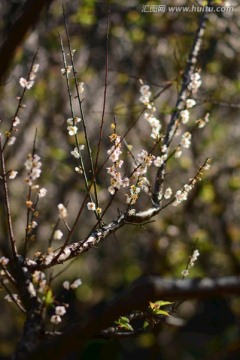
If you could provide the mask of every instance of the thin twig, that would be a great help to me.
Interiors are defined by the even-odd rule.
[[[106,41],[106,56],[105,75],[104,92],[103,101],[103,105],[101,123],[99,133],[99,138],[97,147],[97,151],[95,163],[94,172],[94,178],[96,175],[97,169],[99,156],[100,150],[103,134],[104,119],[105,113],[106,101],[107,87],[108,73],[109,53],[109,36],[110,16],[110,6],[108,6],[107,19]]]
[[[9,194],[7,181],[6,174],[5,162],[4,155],[2,149],[2,137],[0,133],[0,154],[1,160],[2,180],[3,190],[4,196],[4,200],[6,209],[7,217],[7,221],[8,231],[12,253],[14,259],[16,262],[17,256],[17,250],[15,238],[13,230],[12,219],[9,200]]]
[[[93,184],[96,203],[98,205],[98,201],[97,188],[95,174],[93,162],[91,146],[90,145],[87,130],[85,119],[83,112],[82,106],[82,102],[80,97],[79,88],[76,76],[77,72],[76,71],[75,64],[73,56],[68,29],[67,21],[66,18],[64,5],[62,4],[63,15],[64,19],[65,28],[67,39],[68,48],[72,66],[74,83],[75,83],[75,87],[77,94],[77,98],[80,112],[83,126],[84,133],[86,144],[87,150],[91,168],[91,170],[93,178]],[[99,219],[99,217],[96,211],[95,212],[96,218]],[[90,192],[88,196],[91,196]],[[67,78],[67,73],[66,76]]]

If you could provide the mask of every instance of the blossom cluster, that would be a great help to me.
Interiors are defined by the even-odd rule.
[[[147,152],[146,150],[142,149],[141,154],[140,152],[137,156],[136,164],[137,166],[134,172],[134,177],[138,177],[138,178],[146,174],[148,169],[152,164],[155,158],[155,156]]]
[[[191,144],[191,138],[192,136],[190,132],[185,132],[182,136],[181,142],[181,146],[184,148],[189,148]]]
[[[34,64],[30,73],[28,80],[22,77],[20,78],[19,82],[22,87],[26,89],[30,89],[34,84],[37,72],[38,72],[39,68],[39,64]]]
[[[141,189],[148,191],[148,183],[149,183],[145,175],[146,175],[147,172],[149,167],[153,164],[155,157],[155,156],[147,152],[146,150],[142,149],[142,150],[137,156],[135,162],[135,168],[132,174],[131,178],[135,181],[135,185],[130,186],[130,194],[125,194],[126,198],[126,203],[130,205],[134,205],[139,197]]]
[[[68,214],[66,207],[62,204],[60,204],[62,203],[58,204],[58,208],[59,216],[60,219],[64,219],[67,218]]]
[[[183,273],[181,273],[184,278],[188,276],[189,276],[189,270],[194,266],[196,261],[199,256],[200,255],[199,250],[195,249],[193,253],[189,260],[189,261],[188,265],[186,269],[181,272]]]
[[[74,280],[70,285],[70,282],[68,281],[64,281],[63,286],[66,290],[72,289],[76,289],[80,286],[82,285],[82,281],[81,279],[78,279]]]
[[[146,111],[144,113],[144,117],[151,127],[151,134],[150,136],[154,139],[158,140],[160,138],[160,134],[161,126],[160,121],[153,115],[156,111],[156,109],[154,105],[150,100],[151,94],[150,87],[147,85],[142,85],[140,89],[141,97],[140,95],[139,101],[143,103],[146,107]]]
[[[27,159],[24,164],[27,171],[29,172],[28,177],[26,180],[30,187],[31,186],[33,181],[40,177],[42,164],[40,160],[41,159],[37,154],[31,155],[33,154],[29,154]]]
[[[188,88],[191,93],[196,93],[201,85],[202,81],[201,83],[201,77],[199,73],[200,72],[197,72],[193,73],[190,77],[190,82],[188,86]]]
[[[197,174],[194,178],[190,179],[189,183],[184,185],[183,188],[183,189],[177,191],[175,195],[175,201],[173,202],[173,206],[176,206],[183,202],[187,200],[189,192],[191,191],[197,182],[197,181],[201,180],[202,170],[207,170],[210,168],[211,164],[211,160],[209,157],[205,162],[204,164],[199,170]]]
[[[62,316],[66,314],[66,310],[65,306],[56,306],[55,309],[55,314],[51,316],[51,317],[50,321],[54,324],[56,325],[60,323],[62,320]]]
[[[115,143],[114,144],[107,152],[109,156],[109,159],[113,162],[112,166],[107,168],[107,173],[111,176],[111,180],[110,181],[111,185],[108,188],[108,190],[111,195],[115,194],[116,190],[122,188],[120,187],[125,187],[129,186],[129,178],[127,177],[122,178],[122,176],[119,170],[122,166],[123,164],[123,160],[120,160],[120,155],[122,154],[121,147],[121,137],[119,136],[115,133],[113,133],[110,137],[110,141]]]
[[[189,192],[193,189],[193,184],[185,184],[182,190],[178,190],[175,195],[175,201],[173,202],[173,206],[177,206],[178,205],[184,201],[186,201],[188,197]]]

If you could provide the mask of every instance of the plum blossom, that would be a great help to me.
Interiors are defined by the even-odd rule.
[[[38,194],[39,198],[45,197],[47,193],[47,189],[43,188],[40,189]]]
[[[14,119],[13,123],[13,127],[17,127],[20,123],[20,118],[16,116]]]
[[[192,74],[190,78],[190,82],[188,86],[188,88],[192,93],[196,93],[201,85],[201,77],[199,73],[200,72],[196,72]]]
[[[54,237],[53,235],[54,240],[61,240],[63,236],[63,232],[60,230],[56,230],[54,233]]]
[[[93,211],[97,210],[96,209],[96,206],[94,202],[88,202],[87,205],[88,210]]]
[[[63,316],[66,312],[66,310],[64,306],[56,306],[55,310],[55,314],[61,316]]]
[[[5,266],[9,263],[9,259],[3,256],[0,258],[0,265],[1,263],[4,267]]]
[[[16,177],[18,173],[17,171],[11,170],[9,174],[9,179],[11,179],[11,180],[16,178]]]
[[[29,171],[29,175],[27,181],[30,184],[28,185],[32,185],[32,181],[33,181],[40,177],[42,164],[40,160],[41,159],[37,154],[31,155],[33,154],[29,154],[27,159],[24,165],[25,165],[26,170]]]
[[[11,136],[13,137],[10,137],[8,142],[8,146],[12,146],[15,142],[16,141],[16,137],[15,136]]]
[[[59,218],[64,219],[68,216],[68,213],[66,207],[64,205],[60,203],[59,205],[58,203]]]
[[[165,199],[169,199],[172,195],[172,190],[169,186],[165,191],[164,196]]]
[[[196,105],[196,101],[193,99],[187,99],[186,102],[186,106],[187,108],[191,108],[195,106]]]
[[[183,124],[186,124],[189,120],[189,111],[187,110],[182,110],[180,113],[181,120]]]
[[[80,286],[82,285],[82,280],[81,279],[77,279],[75,280],[74,280],[70,286],[72,289],[76,289]]]
[[[73,136],[77,134],[78,128],[75,126],[68,126],[67,129],[70,136]]]
[[[58,315],[52,315],[50,320],[52,323],[57,325],[57,324],[61,323],[62,320],[60,316]]]
[[[189,132],[185,132],[182,136],[181,144],[183,148],[189,148],[191,144],[191,133]]]
[[[84,84],[85,86],[84,82],[80,82],[78,85],[78,90],[81,95],[84,91]]]

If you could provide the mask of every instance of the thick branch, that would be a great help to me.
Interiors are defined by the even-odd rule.
[[[189,54],[186,67],[183,75],[183,79],[181,87],[176,103],[174,112],[173,112],[169,123],[167,127],[164,143],[168,149],[173,135],[175,133],[177,121],[179,116],[179,111],[182,110],[185,102],[189,93],[188,86],[192,75],[196,66],[197,60],[201,47],[206,26],[207,19],[209,15],[207,11],[203,13],[200,19],[198,28],[195,35],[190,53]],[[155,186],[153,196],[153,203],[157,205],[161,202],[158,198],[159,193],[163,184],[165,176],[166,162],[164,162],[162,166],[158,169],[155,182]],[[210,6],[211,0],[209,0],[209,4]]]
[[[140,212],[132,216],[127,215],[127,213],[121,213],[118,217],[108,224],[103,226],[92,232],[90,236],[87,238],[71,244],[65,247],[60,256],[59,255],[59,249],[50,254],[46,254],[41,256],[37,261],[27,260],[28,266],[31,271],[38,270],[43,270],[51,267],[57,264],[60,264],[75,257],[84,252],[86,252],[97,245],[111,234],[115,232],[122,227],[127,224],[139,224],[144,223],[160,212],[163,208],[157,207],[159,208],[150,208],[146,211]]]
[[[1,67],[0,68],[0,83],[2,83],[11,64],[14,58],[15,52],[17,48],[22,42],[24,38],[27,33],[37,22],[39,17],[42,10],[45,6],[50,4],[54,0],[28,0],[25,4],[22,11],[21,15],[19,17],[8,32],[6,37],[3,42],[0,48]]]
[[[88,340],[98,335],[104,329],[112,325],[120,316],[128,314],[134,310],[144,310],[149,305],[149,301],[153,301],[165,299],[168,300],[179,300],[193,298],[206,298],[216,296],[221,296],[227,294],[240,294],[240,277],[227,277],[212,279],[208,278],[202,279],[194,279],[178,280],[164,279],[152,276],[140,279],[127,290],[116,297],[110,302],[106,304],[100,304],[95,307],[88,313],[87,318],[82,321],[81,324],[68,328],[66,332],[38,348],[32,353],[30,358],[36,360],[46,358],[57,358],[58,360],[65,359],[67,355],[74,351],[81,350],[86,344]]]

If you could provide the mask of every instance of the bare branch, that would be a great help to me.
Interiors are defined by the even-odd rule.
[[[20,45],[27,33],[37,22],[39,18],[41,12],[46,5],[50,5],[53,0],[39,0],[31,1],[33,0],[28,0],[24,6],[21,14],[12,27],[8,33],[7,38],[3,42],[0,48],[1,65],[0,70],[0,83],[2,83],[11,64],[14,58],[14,55],[18,46]]]

